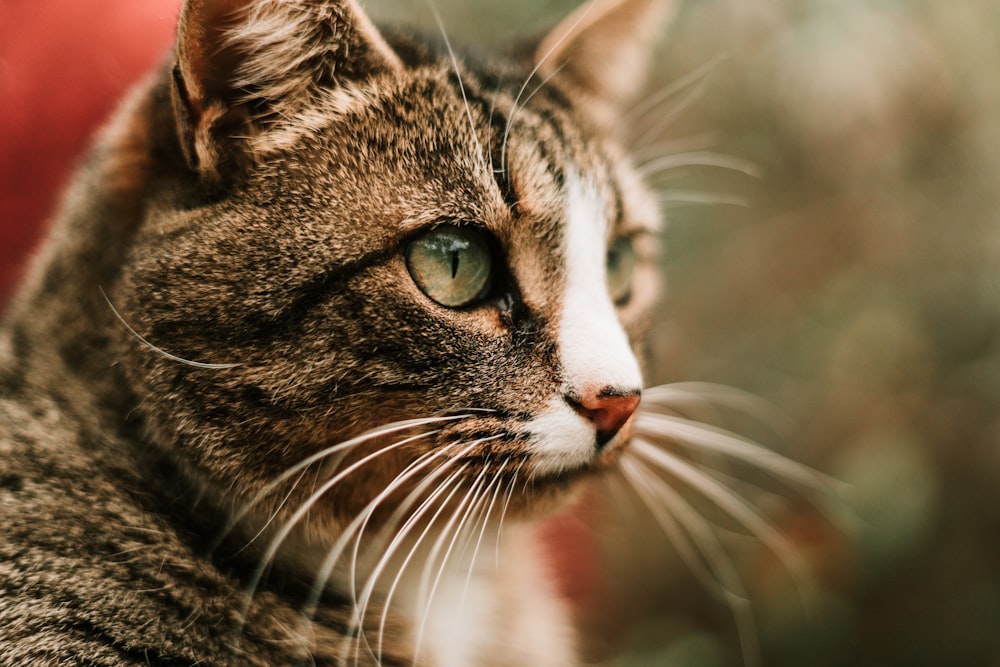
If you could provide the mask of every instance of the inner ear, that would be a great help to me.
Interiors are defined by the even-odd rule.
[[[246,139],[266,131],[269,119],[292,115],[310,103],[321,87],[349,85],[383,72],[395,72],[402,69],[401,62],[354,0],[187,0],[181,12],[172,81],[172,91],[178,134],[187,163],[207,180],[217,180],[253,156],[248,153]]]
[[[191,92],[200,99],[224,100],[232,94],[231,83],[241,61],[237,50],[238,46],[232,35],[241,22],[245,22],[252,3],[245,0],[188,0],[182,11],[179,26],[177,56],[187,85],[192,87]]]

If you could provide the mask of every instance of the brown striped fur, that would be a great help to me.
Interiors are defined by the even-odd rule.
[[[526,424],[565,390],[557,327],[566,277],[563,238],[566,180],[581,173],[599,188],[615,236],[655,228],[655,208],[613,139],[613,118],[637,82],[651,22],[663,9],[653,0],[597,0],[581,23],[572,16],[528,56],[514,55],[487,65],[398,33],[378,33],[352,0],[189,0],[182,13],[176,53],[133,94],[106,130],[72,186],[30,276],[4,318],[0,340],[0,664],[270,665],[376,663],[352,630],[349,594],[331,583],[308,615],[303,612],[319,562],[337,536],[406,466],[423,454],[480,439],[461,453],[468,490],[484,466],[495,466],[498,490],[520,482],[507,507],[512,523],[529,527],[590,474],[613,464],[625,439],[620,437],[586,469],[532,476]],[[502,262],[490,294],[477,306],[450,311],[427,300],[408,275],[402,251],[417,232],[442,223],[472,223],[487,231]],[[571,640],[557,637],[532,645],[524,631],[536,613],[550,613],[552,628],[562,628],[564,612],[524,562],[514,560],[500,567],[504,604],[473,662],[481,665],[571,664]],[[325,478],[406,435],[420,435],[331,489],[296,527],[253,591],[254,571],[275,534]],[[271,490],[267,485],[314,452],[396,421],[460,414],[470,416],[380,437],[350,451],[342,460],[319,462]],[[376,632],[383,612],[376,599],[366,610],[365,631],[382,639],[381,664],[412,664],[414,621],[390,613],[385,633]],[[631,342],[639,344],[651,298],[651,252],[642,236],[634,296],[618,313]],[[596,54],[615,54],[612,71],[595,71]],[[396,502],[417,484],[400,485]],[[242,514],[261,490],[272,491]],[[377,525],[394,505],[371,518]],[[531,557],[528,546],[510,558]]]

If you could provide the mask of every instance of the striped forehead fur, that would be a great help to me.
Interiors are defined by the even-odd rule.
[[[551,93],[557,84],[533,71],[524,81],[527,70],[503,74],[491,64],[481,63],[470,68],[445,45],[432,46],[399,36],[407,50],[417,47],[419,61],[405,65],[389,43],[354,2],[311,2],[307,0],[265,0],[249,4],[224,20],[224,39],[219,48],[238,54],[238,64],[227,84],[238,94],[234,101],[257,114],[246,128],[250,151],[258,156],[292,148],[298,140],[316,134],[344,115],[359,111],[377,97],[426,68],[456,79],[456,96],[467,108],[461,122],[476,126],[471,141],[478,142],[487,125],[500,124],[500,105],[511,108],[512,118],[522,112],[519,108],[545,86]],[[490,98],[489,108],[473,109],[476,105],[469,98],[472,72],[478,69],[487,77],[505,85],[483,85],[483,99]],[[539,89],[529,92],[517,88],[527,86],[534,77]],[[428,123],[428,130],[440,129]],[[503,172],[503,164],[494,166]]]

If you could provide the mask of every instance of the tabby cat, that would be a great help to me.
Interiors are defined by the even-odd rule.
[[[106,130],[69,191],[52,231],[0,332],[0,664],[561,666],[577,664],[569,617],[540,557],[536,524],[600,474],[621,464],[632,432],[643,379],[635,352],[646,327],[655,284],[656,203],[614,139],[624,105],[637,90],[668,3],[655,0],[593,0],[537,41],[500,57],[456,56],[446,38],[426,40],[376,28],[353,0],[187,0],[181,13],[176,46],[166,65],[136,90]]]

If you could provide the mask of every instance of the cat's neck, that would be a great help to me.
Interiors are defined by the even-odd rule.
[[[226,493],[179,471],[174,476],[196,486],[174,495],[197,501],[185,510],[201,527],[202,534],[219,536],[219,543],[202,545],[241,580],[247,590],[278,590],[300,601],[305,612],[332,599],[348,603],[358,611],[355,620],[365,625],[359,650],[377,652],[384,631],[387,646],[403,645],[420,656],[416,663],[452,667],[479,665],[486,667],[568,667],[576,664],[569,612],[547,567],[540,520],[507,516],[501,499],[480,505],[473,501],[433,509],[411,521],[405,515],[390,523],[373,515],[320,533],[303,524],[294,525],[273,516],[270,510],[242,514]]]
[[[330,584],[342,595],[349,590],[361,606],[370,598],[388,607],[390,612],[406,619],[414,652],[419,660],[444,667],[464,667],[471,664],[498,667],[529,665],[557,667],[575,665],[568,613],[546,571],[536,524],[506,521],[501,532],[493,520],[484,525],[472,520],[465,525],[444,524],[395,539],[395,533],[381,540],[368,557],[341,559]],[[380,633],[377,627],[366,629],[371,647],[377,652]]]

